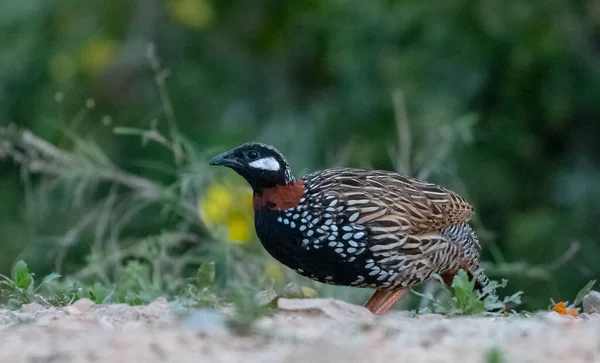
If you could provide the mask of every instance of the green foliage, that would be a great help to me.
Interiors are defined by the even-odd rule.
[[[192,300],[192,306],[197,307],[209,307],[213,308],[218,306],[222,302],[217,296],[215,290],[215,279],[216,271],[214,262],[208,262],[200,265],[197,271],[195,278],[193,279],[193,283],[188,284],[188,288],[186,297]]]
[[[274,310],[269,306],[260,304],[256,298],[256,292],[254,289],[247,286],[234,285],[227,296],[227,298],[233,308],[233,314],[228,318],[227,323],[230,328],[235,332],[239,334],[248,334],[253,332],[253,322],[257,319],[264,316],[272,316]]]
[[[596,282],[596,280],[591,280],[578,292],[575,299],[573,303],[574,307],[580,305],[583,301],[584,297],[591,291]]]
[[[57,273],[52,273],[44,277],[39,284],[35,286],[34,275],[29,269],[25,261],[19,260],[13,266],[11,277],[0,275],[0,295],[8,308],[15,309],[19,308],[22,304],[37,303],[46,306],[55,305],[59,306],[68,304],[74,300],[65,295],[56,295],[51,293],[46,296],[41,294],[42,290],[52,281],[60,277]]]
[[[491,312],[497,312],[506,308],[508,304],[520,305],[522,292],[517,292],[501,300],[498,296],[491,292],[497,289],[506,287],[508,281],[503,279],[502,284],[492,280],[482,291],[475,290],[475,279],[470,279],[467,273],[462,269],[454,276],[450,290],[444,283],[442,279],[438,274],[434,276],[442,285],[442,296],[438,298],[413,291],[417,295],[432,301],[433,305],[432,307],[434,312],[448,315],[473,315]],[[431,308],[425,308],[420,310],[421,313],[429,312]]]

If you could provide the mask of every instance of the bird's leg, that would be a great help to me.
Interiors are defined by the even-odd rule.
[[[364,306],[368,309],[375,315],[383,315],[389,311],[393,306],[407,291],[402,289],[400,290],[377,290],[367,302]]]

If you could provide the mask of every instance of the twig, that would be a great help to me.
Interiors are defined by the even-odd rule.
[[[97,174],[100,179],[116,182],[134,189],[142,190],[153,195],[157,195],[158,186],[150,180],[128,173],[116,168],[107,169],[102,167]],[[23,148],[28,149],[33,148],[54,159],[59,161],[63,164],[73,163],[75,159],[73,155],[60,149],[40,138],[36,136],[28,130],[24,130],[22,133]],[[42,168],[41,171],[54,175],[59,175],[58,170],[52,171],[53,167]]]
[[[545,280],[551,280],[553,271],[555,271],[573,258],[580,249],[580,243],[575,240],[564,253],[555,260],[547,264],[535,265],[531,265],[524,262],[501,263],[486,265],[486,272],[491,275],[514,276]]]
[[[581,246],[580,241],[575,241],[570,244],[568,249],[560,256],[552,262],[546,265],[546,268],[551,271],[554,271],[565,264],[574,257],[576,253],[580,250]]]
[[[155,73],[155,81],[159,93],[159,97],[164,111],[168,126],[173,147],[173,151],[175,162],[178,167],[182,166],[184,155],[180,136],[172,103],[171,101],[165,85],[165,81],[169,74],[168,70],[162,68],[156,52],[155,44],[149,44],[147,55],[152,68]]]
[[[27,130],[23,130],[21,133],[21,140],[26,146],[30,146],[36,150],[40,151],[44,154],[60,161],[64,163],[72,162],[72,156],[67,152],[65,152],[44,140],[34,135],[31,131]]]

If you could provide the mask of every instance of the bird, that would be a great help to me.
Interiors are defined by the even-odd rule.
[[[397,301],[413,286],[430,279],[437,273],[448,286],[460,269],[464,269],[480,291],[490,283],[479,261],[481,247],[475,232],[468,223],[474,212],[473,207],[460,195],[441,186],[391,171],[350,168],[331,168],[313,172],[299,178],[295,178],[284,155],[272,145],[250,141],[220,154],[209,161],[209,165],[229,167],[244,178],[253,190],[254,223],[257,236],[265,250],[275,259],[296,272],[313,280],[326,284],[376,289],[364,306],[376,315],[383,315],[389,312]]]

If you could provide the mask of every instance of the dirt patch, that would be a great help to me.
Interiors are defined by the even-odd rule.
[[[470,317],[448,318],[433,314],[415,317],[403,312],[393,312],[386,317],[374,318],[365,308],[330,299],[279,300],[280,309],[275,317],[261,319],[255,323],[256,333],[248,336],[235,335],[226,326],[221,314],[209,311],[198,311],[183,318],[163,299],[158,299],[148,306],[131,307],[126,305],[97,305],[88,300],[81,300],[71,306],[63,308],[44,308],[34,305],[25,306],[19,311],[0,310],[0,361],[38,363],[63,362],[181,362],[194,361],[217,362],[394,362],[487,362],[487,356],[492,348],[502,353],[506,362],[600,362],[600,314],[589,314],[576,318],[561,316],[555,313],[541,313],[531,317]]]

